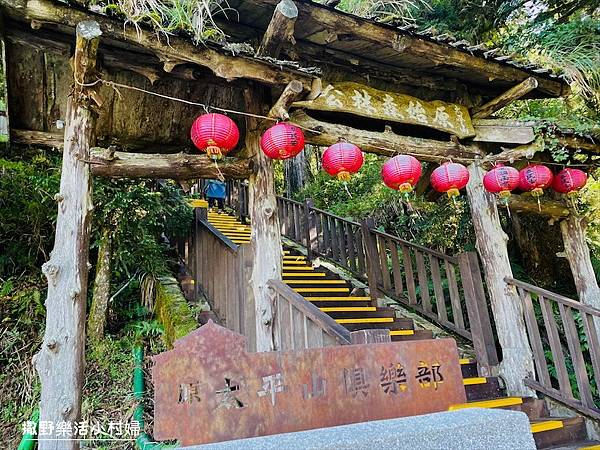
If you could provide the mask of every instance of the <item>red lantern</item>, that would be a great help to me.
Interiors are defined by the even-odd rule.
[[[552,184],[553,176],[552,171],[547,167],[543,165],[530,165],[519,171],[519,189],[529,192],[536,197],[543,195],[543,190]]]
[[[517,188],[519,184],[519,174],[518,170],[512,167],[497,165],[495,168],[486,173],[483,180],[484,188],[489,192],[496,193],[502,198],[508,198],[513,190]]]
[[[464,188],[468,183],[470,176],[466,167],[461,164],[450,162],[446,162],[432,172],[430,180],[432,187],[438,192],[445,192],[450,197],[454,197],[459,195],[459,190]]]
[[[239,131],[235,123],[228,117],[224,115],[215,113],[209,113],[199,116],[193,123],[191,130],[191,138],[194,144],[199,150],[204,151],[213,159],[219,159],[230,151],[237,145],[239,138]]]
[[[382,168],[382,175],[385,185],[393,189],[398,190],[403,193],[408,193],[413,189],[420,177],[422,172],[422,168],[420,162],[412,156],[406,155],[398,155],[385,162]]]
[[[304,136],[301,130],[296,126],[289,123],[282,122],[275,125],[266,130],[261,139],[260,146],[264,153],[271,159],[286,159],[294,157],[303,150],[305,143]]]
[[[364,157],[360,148],[353,144],[346,142],[339,142],[327,148],[324,153],[322,159],[322,167],[330,176],[337,176],[338,180],[348,181],[353,174],[359,171],[364,162]]]
[[[580,170],[567,167],[556,174],[551,187],[557,192],[569,195],[575,195],[577,191],[584,187],[587,181],[587,174]]]

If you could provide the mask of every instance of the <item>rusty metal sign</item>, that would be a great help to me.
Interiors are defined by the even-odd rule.
[[[246,353],[245,337],[210,322],[175,342],[174,349],[155,356],[152,372],[155,394],[154,436],[157,440],[178,439],[181,445],[189,445],[289,432],[361,422],[409,416],[447,410],[450,405],[466,402],[456,344],[453,339],[443,339],[337,346],[289,352]]]

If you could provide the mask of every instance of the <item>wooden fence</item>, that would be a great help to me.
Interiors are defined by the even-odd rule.
[[[450,330],[472,341],[483,373],[490,372],[490,367],[499,364],[492,327],[477,255],[474,251],[450,256],[404,240],[376,229],[371,219],[359,224],[314,207],[309,199],[305,204],[278,196],[278,209],[283,235],[308,249],[309,259],[319,256],[327,259],[349,271],[358,279],[368,283],[373,303],[384,294],[406,305]]]
[[[275,342],[279,350],[294,350],[327,346],[350,344],[351,340],[349,331],[334,320],[281,281],[272,280],[267,284],[273,295],[273,303],[275,307]]]
[[[535,364],[535,377],[526,379],[524,383],[533,389],[557,400],[595,419],[600,419],[600,395],[598,391],[600,384],[600,342],[598,333],[600,324],[600,310],[527,283],[510,278],[505,278],[507,283],[516,287],[522,302],[524,318]]]

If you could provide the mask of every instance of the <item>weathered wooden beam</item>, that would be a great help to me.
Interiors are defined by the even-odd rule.
[[[485,165],[497,162],[504,162],[513,163],[520,160],[531,160],[538,152],[542,152],[545,147],[542,139],[538,139],[531,144],[522,145],[514,148],[502,148],[502,152],[488,155],[482,160]]]
[[[330,32],[329,40],[354,38],[358,41],[364,41],[385,46],[394,51],[426,59],[435,65],[448,66],[481,74],[490,80],[502,80],[518,83],[531,76],[529,72],[501,62],[472,55],[467,51],[454,48],[446,44],[439,43],[387,26],[379,24],[326,7],[315,2],[299,2],[297,5],[300,17],[317,22],[324,29]],[[559,79],[554,80],[547,78],[537,77],[539,84],[538,89],[549,95],[555,96],[566,95],[568,91],[568,85]],[[255,4],[273,6],[280,0],[250,0]],[[310,41],[311,35],[302,39]]]
[[[217,167],[213,161],[205,155],[199,155],[182,153],[172,154],[147,154],[116,151],[111,148],[101,148],[95,147],[90,150],[90,161],[92,173],[97,176],[106,177],[135,178],[152,178],[184,180],[203,178],[219,178],[221,175],[228,179],[246,179],[252,174],[253,161],[248,159],[235,160],[228,158],[219,162]]]
[[[584,150],[592,153],[596,153],[600,154],[600,139],[595,142],[590,139],[586,139],[581,137],[573,136],[558,136],[557,138],[560,144],[568,148]]]
[[[27,145],[35,145],[51,148],[62,149],[64,145],[64,132],[48,132],[29,130],[12,129],[11,131],[11,142],[16,144]]]
[[[8,13],[12,18],[34,20],[42,23],[51,23],[74,28],[80,21],[92,18],[98,22],[102,31],[106,37],[130,43],[144,48],[153,52],[164,61],[178,61],[182,63],[192,63],[207,67],[220,77],[229,80],[243,78],[257,81],[269,85],[283,85],[294,79],[301,81],[306,89],[310,90],[315,77],[300,71],[239,55],[234,56],[223,53],[207,46],[198,47],[185,39],[171,36],[167,39],[159,39],[156,33],[137,27],[127,27],[122,23],[94,13],[86,12],[67,6],[54,3],[48,0],[0,0],[0,5],[5,6]]]
[[[276,118],[281,120],[285,120],[289,119],[289,110],[290,106],[298,96],[303,92],[303,85],[298,81],[293,79],[286,87],[276,102],[269,111],[268,116],[272,118]]]
[[[390,157],[400,153],[409,153],[423,161],[439,163],[441,157],[450,157],[457,162],[469,163],[473,157],[483,155],[478,148],[451,141],[441,141],[398,135],[392,132],[377,132],[362,130],[342,125],[321,121],[311,117],[301,110],[295,110],[290,115],[290,121],[304,128],[305,139],[307,143],[322,146],[328,146],[338,142],[340,138],[344,138],[358,146],[366,152]]]
[[[532,143],[535,139],[535,133],[532,126],[520,125],[504,125],[491,123],[487,124],[485,119],[480,119],[473,122],[476,135],[473,139],[474,142],[484,142],[504,144],[518,144],[522,145]]]
[[[298,16],[298,10],[295,4],[292,0],[281,0],[275,8],[273,15],[256,53],[257,56],[266,56],[278,58],[282,48],[286,43],[295,44],[294,33],[295,23]]]
[[[50,423],[67,422],[77,422],[80,418],[84,368],[86,303],[87,299],[88,260],[92,203],[91,177],[87,160],[94,141],[96,116],[91,103],[97,96],[92,88],[82,86],[95,80],[97,50],[101,33],[99,25],[91,20],[77,24],[75,53],[73,61],[74,89],[67,101],[66,125],[60,189],[56,197],[59,205],[56,226],[55,243],[49,260],[41,267],[48,280],[48,290],[46,302],[46,327],[42,345],[35,357],[35,365],[41,381],[40,420]],[[40,450],[79,449],[78,440],[55,440],[61,437],[56,428],[39,443]]]
[[[529,77],[497,97],[486,103],[478,107],[473,108],[472,113],[472,118],[480,119],[488,117],[505,106],[521,98],[538,87],[539,83],[537,79],[533,77]]]
[[[476,133],[472,125],[468,109],[462,105],[439,101],[425,101],[410,95],[390,92],[373,88],[364,84],[346,81],[329,83],[314,99],[297,102],[292,106],[312,110],[349,114],[392,122],[428,127],[462,138],[474,137]]]
[[[467,193],[476,239],[476,246],[480,256],[497,332],[498,340],[502,350],[503,359],[500,368],[500,374],[505,382],[509,395],[531,395],[532,391],[524,385],[524,380],[534,371],[532,354],[529,344],[523,316],[521,301],[515,288],[507,285],[504,279],[508,277],[513,278],[506,244],[508,239],[501,226],[495,199],[490,193],[486,192],[483,186],[483,170],[478,164],[471,164],[469,168],[470,180],[467,186]]]
[[[548,217],[552,219],[563,218],[569,216],[570,212],[569,208],[559,201],[543,198],[538,205],[538,203],[535,198],[527,194],[522,194],[518,195],[514,194],[509,197],[508,206],[512,211],[535,214]]]

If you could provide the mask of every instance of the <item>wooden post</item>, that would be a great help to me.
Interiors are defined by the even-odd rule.
[[[253,247],[253,260],[251,286],[254,297],[256,317],[256,348],[259,352],[276,350],[274,335],[274,294],[268,287],[268,280],[281,280],[282,256],[281,230],[277,210],[277,202],[272,164],[272,160],[266,156],[260,147],[260,137],[265,127],[271,123],[247,115],[246,126],[245,151],[254,158],[254,171],[249,180],[249,212],[252,225],[251,240]],[[290,81],[268,113],[268,117],[282,119],[286,117],[289,106],[303,90],[302,82]],[[251,86],[244,91],[246,111],[257,114],[264,114],[265,92],[258,86]]]
[[[56,197],[58,204],[55,244],[49,260],[41,267],[48,280],[48,292],[46,302],[46,328],[41,348],[34,358],[41,383],[40,420],[56,424],[63,421],[72,423],[80,419],[81,401],[84,367],[86,302],[89,264],[88,259],[92,207],[90,169],[86,161],[95,138],[96,113],[92,109],[92,100],[97,98],[94,90],[81,85],[95,81],[96,58],[101,30],[95,21],[88,21],[77,24],[75,54],[73,63],[75,84],[72,93],[67,102],[66,124],[60,190]],[[79,441],[40,440],[39,450],[62,449],[79,449]],[[55,430],[49,439],[58,437]]]
[[[533,391],[524,385],[523,380],[534,373],[532,353],[528,341],[523,315],[523,307],[515,288],[504,282],[504,277],[512,277],[506,242],[508,238],[502,230],[494,197],[485,191],[483,184],[483,169],[475,162],[469,166],[470,181],[466,188],[471,210],[471,214],[476,236],[476,244],[482,263],[499,341],[502,349],[503,359],[500,365],[500,374],[506,382],[509,395],[534,395]]]
[[[498,362],[498,358],[490,319],[488,310],[486,297],[480,272],[479,261],[475,252],[466,252],[458,255],[459,265],[461,276],[461,281],[463,286],[473,345],[476,355],[480,375],[485,376],[492,376],[492,367],[497,366]]]
[[[367,275],[371,301],[373,306],[377,306],[377,299],[382,297],[383,295],[379,289],[379,285],[382,281],[381,267],[379,265],[379,257],[376,238],[370,230],[376,226],[373,218],[369,217],[361,222],[361,229],[367,263]]]
[[[312,199],[306,199],[305,204],[306,236],[307,248],[307,257],[308,261],[312,261],[318,254],[318,240],[317,219],[315,213],[310,210],[314,207],[314,203]]]
[[[252,117],[246,117],[246,136],[245,140],[246,150],[250,155],[254,154],[255,172],[249,179],[249,211],[252,227],[253,262],[252,267],[251,286],[255,304],[256,324],[256,348],[258,352],[275,350],[275,346],[273,330],[274,323],[273,302],[272,294],[268,290],[267,284],[268,280],[281,280],[282,256],[282,249],[279,219],[277,212],[276,198],[272,162],[260,149],[260,139],[262,128],[262,122]],[[252,87],[245,90],[246,110],[251,113],[265,114],[261,107],[265,105],[265,97],[258,92],[259,87]]]
[[[595,308],[600,309],[600,290],[591,261],[589,248],[587,244],[585,230],[587,225],[585,219],[572,214],[560,223],[563,238],[565,255],[570,265],[578,295],[579,301]],[[595,317],[596,328],[600,335],[600,320]]]
[[[295,23],[298,16],[298,9],[292,0],[281,0],[277,5],[275,9],[271,20],[264,35],[260,45],[256,53],[257,56],[269,56],[274,58],[278,57],[284,44],[288,43],[295,44],[294,33]]]

